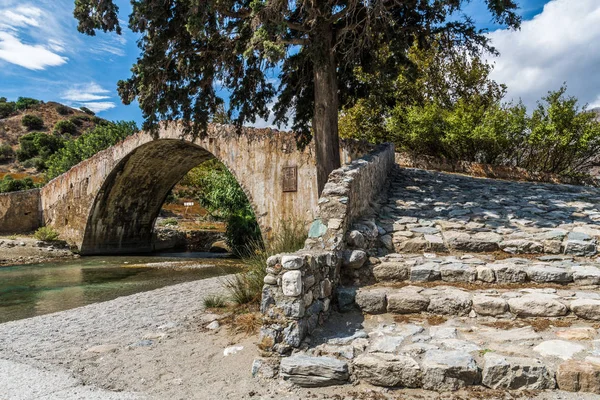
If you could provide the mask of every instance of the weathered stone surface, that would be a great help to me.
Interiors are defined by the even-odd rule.
[[[282,290],[284,295],[292,297],[298,296],[302,294],[302,273],[296,270],[294,271],[288,271],[282,275]]]
[[[596,285],[600,284],[600,268],[592,266],[575,266],[571,268],[571,269],[575,283],[583,285]]]
[[[572,392],[588,392],[600,394],[600,366],[588,362],[582,361],[570,360],[559,365],[556,377],[559,389]]]
[[[477,280],[482,281],[487,283],[491,283],[495,281],[496,280],[494,270],[488,266],[478,266],[476,267],[477,275]]]
[[[353,269],[357,269],[363,266],[368,258],[366,252],[362,250],[348,250],[344,252],[343,265],[345,267]]]
[[[581,318],[592,320],[600,320],[600,300],[590,299],[577,299],[570,303],[570,308],[572,312],[576,315]]]
[[[10,234],[34,231],[41,226],[42,222],[41,217],[39,212],[41,199],[39,188],[34,190],[5,193],[0,193],[0,234]]]
[[[484,356],[484,366],[482,374],[482,384],[493,389],[513,390],[518,389],[541,390],[554,388],[556,384],[554,380],[553,375],[543,363],[539,359],[520,357],[508,357],[493,353],[486,353]]]
[[[377,281],[402,281],[408,279],[410,271],[410,267],[406,263],[400,262],[383,262],[373,267],[373,275]]]
[[[346,362],[330,357],[314,357],[301,354],[288,357],[282,359],[280,366],[281,374],[283,378],[303,387],[315,387],[344,384],[349,378],[348,365]]]
[[[345,287],[337,286],[336,291],[337,303],[340,311],[344,312],[353,310],[355,305],[355,299],[357,290],[353,287]]]
[[[414,239],[409,239],[405,241],[395,244],[395,249],[400,252],[413,253],[421,252],[427,249],[427,242],[422,238],[412,238]]]
[[[472,301],[473,309],[477,314],[485,316],[497,316],[506,313],[508,310],[508,306],[507,302],[503,299],[499,297],[495,297],[482,295],[474,295]]]
[[[414,282],[418,282],[435,281],[441,279],[440,267],[438,263],[427,263],[415,266],[410,269],[410,280]]]
[[[514,264],[502,263],[497,264],[490,264],[489,266],[494,272],[495,277],[497,283],[518,283],[526,281],[527,275],[524,269]]]
[[[289,270],[297,270],[303,267],[304,261],[303,257],[294,255],[284,255],[281,259],[281,264],[284,269]]]
[[[413,388],[420,387],[422,383],[422,372],[417,362],[412,358],[408,356],[376,353],[360,354],[354,361],[354,374],[357,378],[369,383],[377,386],[394,387],[406,387]]]
[[[402,346],[402,342],[405,340],[406,336],[402,335],[393,336],[391,335],[382,335],[371,338],[369,347],[368,347],[367,351],[371,353],[387,353],[396,354]]]
[[[440,268],[441,277],[443,281],[450,282],[474,282],[477,277],[477,271],[474,267],[458,263],[451,263],[453,264],[442,265]]]
[[[557,296],[544,294],[527,294],[518,298],[508,299],[508,304],[511,312],[521,317],[550,317],[563,316],[567,314],[568,310],[567,306],[555,299]]]
[[[387,297],[387,311],[393,313],[401,314],[418,313],[426,310],[429,304],[429,299],[426,297],[419,294],[420,289],[412,287],[406,287],[389,293]]]
[[[357,248],[365,248],[366,241],[364,236],[360,231],[356,230],[352,230],[350,233],[349,231],[347,243],[351,246],[353,246]]]
[[[532,349],[544,357],[556,357],[565,360],[571,359],[574,355],[584,350],[586,348],[580,344],[562,340],[551,340],[547,341],[544,341]]]
[[[597,334],[596,329],[589,327],[577,327],[558,331],[554,334],[558,337],[565,340],[591,340],[595,338]]]
[[[427,310],[432,313],[437,314],[452,315],[465,316],[469,314],[472,304],[471,297],[467,292],[457,289],[449,287],[439,287],[435,289],[424,291],[423,295],[428,296],[430,300]]]
[[[356,303],[362,311],[366,313],[373,314],[384,313],[386,310],[387,301],[386,298],[386,290],[381,288],[376,288],[374,289],[359,289],[356,294]]]
[[[578,256],[591,256],[596,254],[596,245],[592,242],[588,241],[576,240],[568,240],[565,247],[565,254],[570,254]]]
[[[502,241],[499,245],[502,250],[508,253],[519,254],[538,254],[543,252],[544,247],[541,243],[530,240],[524,239],[516,239],[514,240],[508,240]]]
[[[529,279],[535,282],[542,283],[552,282],[561,283],[565,283],[572,282],[573,278],[572,273],[564,268],[556,267],[535,265],[530,267],[526,271]]]
[[[428,390],[445,391],[457,390],[461,388],[479,383],[481,379],[480,373],[476,363],[473,357],[463,352],[455,351],[429,350],[425,354],[422,361],[423,377],[423,388]]]

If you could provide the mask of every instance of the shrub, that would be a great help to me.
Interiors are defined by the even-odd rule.
[[[15,112],[15,103],[13,102],[0,101],[0,119],[6,118],[8,117]]]
[[[34,233],[34,237],[39,240],[44,241],[55,241],[59,238],[59,234],[53,229],[49,227],[45,226],[46,227],[41,227]]]
[[[61,104],[58,104],[55,108],[57,112],[61,115],[68,115],[73,113],[73,110],[69,107],[65,106]]]
[[[93,111],[86,107],[80,107],[80,110],[89,115],[93,116],[96,114]]]
[[[19,97],[16,102],[14,107],[18,110],[25,110],[30,108],[33,106],[40,104],[40,101],[32,98],[23,97]]]
[[[110,123],[105,126],[97,126],[74,140],[65,142],[63,146],[45,162],[48,168],[47,177],[51,179],[62,174],[78,163],[115,144],[138,131],[134,122],[122,122]]]
[[[68,134],[72,135],[77,133],[77,126],[72,122],[68,120],[61,120],[56,123],[54,127],[54,132],[60,134]]]
[[[10,145],[6,144],[2,144],[1,146],[0,144],[0,162],[4,162],[13,159],[15,155],[14,151]]]
[[[19,139],[20,147],[17,153],[17,158],[20,163],[30,159],[39,158],[44,162],[52,155],[60,149],[64,147],[64,141],[57,136],[39,132],[33,132],[23,136]]]
[[[36,186],[31,178],[18,179],[14,179],[11,175],[7,175],[3,177],[5,178],[0,179],[0,193],[19,191],[23,190],[27,190],[35,188]]]
[[[172,217],[171,218],[167,218],[161,221],[159,225],[162,226],[176,226],[178,225],[178,221],[176,218]]]
[[[22,117],[21,121],[22,125],[26,127],[30,130],[35,129],[40,129],[44,127],[44,123],[42,119],[39,117],[31,114],[27,114]]]
[[[226,302],[224,297],[220,295],[209,295],[204,298],[204,307],[207,308],[223,308],[226,306]]]

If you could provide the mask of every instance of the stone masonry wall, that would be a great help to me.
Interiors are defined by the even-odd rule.
[[[28,232],[35,230],[41,226],[40,208],[40,189],[34,189],[26,191],[6,193],[0,193],[0,234],[8,234]]]
[[[319,206],[304,249],[292,254],[272,256],[267,260],[267,275],[264,280],[261,308],[263,315],[263,326],[261,330],[260,347],[284,354],[300,346],[304,338],[325,320],[331,308],[332,295],[340,280],[340,271],[344,255],[344,237],[348,228],[353,220],[369,210],[371,201],[379,195],[394,164],[394,147],[390,143],[379,147],[372,153],[332,172],[318,202]]]

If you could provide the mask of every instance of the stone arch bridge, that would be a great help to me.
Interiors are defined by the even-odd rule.
[[[145,252],[153,250],[153,237],[154,223],[169,191],[190,169],[211,158],[216,158],[225,164],[240,184],[249,199],[257,217],[263,236],[267,240],[280,229],[283,222],[292,220],[310,222],[315,211],[318,195],[314,152],[311,146],[301,150],[297,148],[293,134],[269,129],[242,128],[240,133],[234,126],[210,125],[206,137],[196,138],[184,135],[181,124],[173,123],[161,127],[156,138],[144,132],[140,132],[80,163],[39,190],[0,197],[0,233],[16,232],[44,225],[52,227],[60,233],[61,238],[78,247],[82,254],[95,254]],[[347,162],[352,156],[351,151],[342,151],[342,156]]]

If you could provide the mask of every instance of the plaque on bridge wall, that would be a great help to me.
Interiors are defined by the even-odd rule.
[[[297,192],[297,166],[292,166],[290,167],[283,167],[283,192]]]

